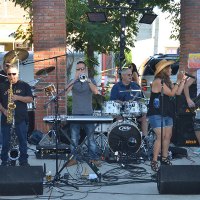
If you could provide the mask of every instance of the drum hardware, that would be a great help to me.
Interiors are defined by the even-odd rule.
[[[46,75],[54,70],[55,70],[55,66],[49,66],[51,67],[44,68],[37,71],[36,74],[38,76],[42,75]]]
[[[5,54],[4,59],[4,63],[8,63],[13,64],[17,62],[19,59],[19,61],[23,61],[28,58],[29,54],[28,51],[27,51],[24,49],[15,49],[17,50],[12,50]]]
[[[56,93],[56,89],[54,85],[55,84],[51,84],[49,85],[45,87],[44,86],[44,91],[46,96],[54,96],[54,93]]]
[[[33,80],[28,82],[28,84],[32,87],[30,88],[35,89],[35,87],[41,80],[41,78],[37,78],[39,79],[35,79]]]
[[[139,89],[131,89],[129,90],[123,90],[118,92],[141,92],[141,90]]]
[[[41,88],[36,88],[32,89],[33,94],[34,93],[41,92],[44,90]]]

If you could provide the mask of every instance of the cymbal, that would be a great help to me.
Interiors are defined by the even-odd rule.
[[[51,72],[55,69],[55,66],[51,66],[46,68],[41,69],[36,72],[36,75],[45,75]]]
[[[27,50],[23,49],[15,49],[17,50],[12,50],[5,54],[4,58],[4,62],[6,63],[10,63],[13,64],[17,62],[17,60],[23,61],[24,60],[28,58],[29,54]]]

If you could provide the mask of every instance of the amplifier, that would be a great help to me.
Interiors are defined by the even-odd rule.
[[[60,144],[56,145],[58,146],[57,149],[55,144],[52,145],[37,145],[36,148],[36,158],[39,159],[56,159],[56,152],[57,154],[59,159],[66,159],[68,155],[70,152],[70,150],[69,145],[64,144]]]

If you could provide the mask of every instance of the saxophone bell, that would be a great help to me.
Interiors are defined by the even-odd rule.
[[[20,152],[18,147],[14,147],[10,149],[8,153],[9,159],[13,161],[18,160],[18,159],[20,156]]]

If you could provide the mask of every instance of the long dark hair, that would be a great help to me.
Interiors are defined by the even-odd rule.
[[[134,71],[135,72],[136,72],[138,76],[139,76],[139,75],[136,65],[134,63],[130,63],[132,64],[129,64],[129,67],[132,71],[132,75]]]

